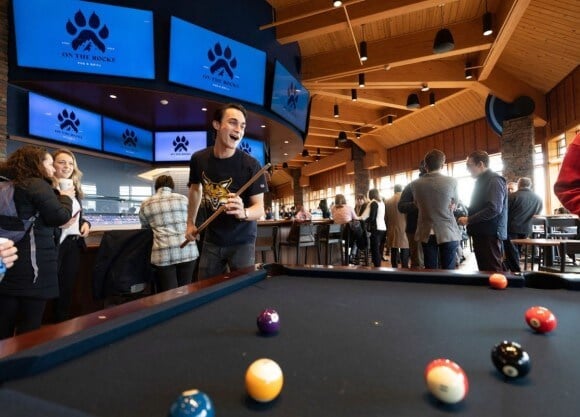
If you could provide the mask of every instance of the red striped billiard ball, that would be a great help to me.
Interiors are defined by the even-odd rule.
[[[448,359],[439,358],[432,361],[428,364],[425,370],[425,378],[428,389],[436,398],[443,402],[450,404],[456,403],[464,399],[468,392],[468,380],[466,375],[462,368],[456,363]]]
[[[527,324],[534,330],[539,333],[547,333],[553,331],[557,326],[557,320],[554,314],[547,308],[540,306],[535,306],[528,309],[525,314],[525,319]]]

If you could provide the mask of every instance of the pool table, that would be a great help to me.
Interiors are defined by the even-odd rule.
[[[414,271],[385,268],[330,267],[269,265],[265,268],[258,267],[173,290],[0,342],[0,406],[2,416],[103,416],[166,416],[170,405],[182,390],[197,388],[207,393],[213,400],[217,416],[285,416],[292,417],[449,416],[577,416],[580,411],[580,287],[576,276],[534,273],[508,277],[509,285],[505,291],[489,288],[486,274],[454,271]],[[433,358],[450,358],[464,368],[469,380],[469,392],[465,400],[455,405],[444,405],[428,393],[424,380],[424,368]],[[245,394],[244,375],[249,364],[260,357],[271,358],[280,364],[285,378],[281,395],[271,403],[256,403]],[[519,341],[529,353],[533,362],[530,374],[521,380],[508,381],[494,369],[490,357],[491,347],[504,340]],[[523,321],[526,308],[542,304],[558,315],[558,328],[550,334],[535,334]],[[261,336],[255,326],[258,313],[266,307],[276,308],[281,318],[281,331],[275,336]]]

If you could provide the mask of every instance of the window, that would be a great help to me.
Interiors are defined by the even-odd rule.
[[[562,135],[557,141],[557,156],[558,158],[562,158],[565,156],[567,147],[565,136],[566,135]]]

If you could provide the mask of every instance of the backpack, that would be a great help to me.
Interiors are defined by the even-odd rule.
[[[8,238],[16,243],[26,236],[31,230],[38,215],[34,215],[27,219],[23,219],[19,218],[13,199],[14,191],[14,185],[12,181],[6,177],[0,176],[0,237]]]

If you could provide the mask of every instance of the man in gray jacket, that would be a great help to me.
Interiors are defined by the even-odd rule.
[[[414,199],[418,208],[418,220],[415,240],[421,242],[423,250],[425,269],[456,269],[456,254],[461,235],[453,213],[458,198],[457,189],[457,181],[453,178],[442,175],[440,171],[445,162],[445,154],[439,150],[435,149],[428,153],[424,157],[427,174],[411,183],[412,190]]]

